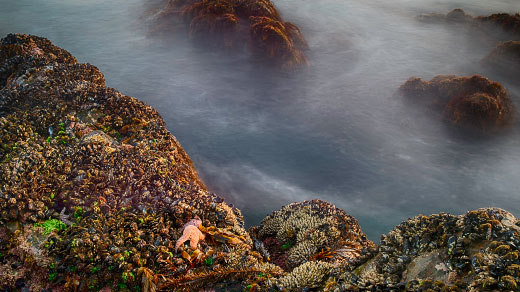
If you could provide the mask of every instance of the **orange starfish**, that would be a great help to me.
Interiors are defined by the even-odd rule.
[[[195,218],[187,222],[183,227],[183,232],[182,236],[178,239],[176,243],[175,250],[177,253],[178,248],[185,242],[189,239],[190,241],[190,248],[195,249],[197,249],[198,242],[201,240],[204,240],[205,236],[204,235],[199,229],[198,227],[201,225],[202,221],[197,217],[195,217]]]

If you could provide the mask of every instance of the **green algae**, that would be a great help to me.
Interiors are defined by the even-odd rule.
[[[48,220],[47,220],[42,223],[36,223],[35,222],[34,227],[42,227],[44,230],[44,234],[47,235],[56,230],[58,231],[67,229],[67,225],[63,222],[57,219],[50,219]]]

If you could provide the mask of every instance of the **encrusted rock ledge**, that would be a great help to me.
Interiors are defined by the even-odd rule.
[[[373,244],[361,230],[356,219],[327,202],[316,200],[290,204],[266,217],[261,224],[246,231],[240,211],[231,207],[216,195],[208,192],[198,177],[189,158],[174,137],[167,131],[159,114],[152,108],[137,100],[105,87],[103,75],[92,65],[79,63],[66,51],[54,46],[47,39],[26,35],[8,35],[0,44],[0,290],[5,291],[231,291],[448,291],[517,290],[520,277],[520,223],[512,214],[500,209],[481,209],[461,215],[440,214],[410,218],[382,237],[380,246]]]
[[[89,290],[108,288],[136,290],[178,286],[190,280],[189,276],[195,273],[235,272],[249,269],[275,275],[281,274],[276,266],[262,263],[251,249],[251,240],[243,226],[243,219],[238,209],[230,207],[219,197],[206,191],[190,160],[178,142],[166,129],[162,118],[152,107],[105,86],[103,75],[91,64],[78,64],[72,55],[43,38],[25,35],[8,35],[0,44],[0,204],[1,219],[0,238],[0,287],[8,290],[25,287],[38,292],[42,289]],[[206,240],[195,245],[201,249],[190,250],[182,243],[177,253],[175,247],[186,222],[198,217],[205,228]],[[229,283],[239,283],[245,278],[238,273]]]

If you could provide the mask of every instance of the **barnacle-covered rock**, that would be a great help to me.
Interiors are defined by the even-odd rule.
[[[266,217],[260,226],[251,228],[249,231],[253,238],[263,242],[263,246],[267,248],[271,261],[285,269],[290,270],[310,260],[319,260],[336,263],[355,259],[361,252],[365,248],[373,246],[372,242],[367,239],[358,224],[356,219],[348,215],[342,210],[329,203],[319,200],[312,200],[299,203],[292,203]]]
[[[511,124],[514,116],[514,107],[505,89],[497,82],[492,81],[484,77],[477,75],[470,77],[459,77],[451,75],[439,75],[428,82],[416,77],[411,78],[399,88],[399,92],[408,100],[414,103],[425,105],[429,108],[437,112],[441,112],[446,120],[455,125],[478,130],[480,131],[495,130],[502,128]]]
[[[186,1],[177,0],[169,2],[160,14],[164,18],[168,18],[177,11],[181,11],[181,15],[189,25],[191,36],[200,36],[217,35],[225,46],[242,46],[244,42],[249,42],[252,51],[280,65],[284,68],[292,68],[308,64],[304,51],[309,48],[298,27],[291,23],[283,21],[278,11],[270,0],[190,0]]]

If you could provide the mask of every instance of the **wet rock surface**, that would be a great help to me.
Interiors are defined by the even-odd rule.
[[[475,75],[471,77],[460,77],[452,75],[439,75],[429,81],[425,81],[420,78],[412,77],[399,88],[399,93],[412,103],[421,105],[435,113],[442,113],[443,117],[452,124],[466,128],[483,132],[490,131],[494,131],[510,125],[514,117],[515,109],[505,89],[497,82],[492,81],[479,75]]]
[[[247,42],[251,51],[257,55],[285,69],[292,69],[309,64],[304,53],[308,46],[302,34],[297,26],[289,22],[284,22],[274,4],[269,0],[175,0],[169,2],[158,14],[160,19],[180,16],[189,24],[190,34],[194,37],[216,36],[224,46],[230,47],[241,46]]]
[[[167,131],[159,114],[152,108],[137,100],[105,87],[103,76],[93,65],[79,63],[67,52],[52,45],[47,39],[26,35],[8,35],[0,44],[0,286],[5,291],[275,291],[478,291],[518,290],[520,278],[520,222],[508,212],[494,208],[475,210],[459,216],[444,213],[410,218],[382,237],[380,246],[367,239],[356,219],[327,202],[316,200],[290,204],[266,217],[261,225],[245,231],[240,211],[205,189],[188,157],[174,137]],[[415,81],[410,89],[424,91],[415,98],[427,97],[427,103],[450,104],[449,95],[430,100],[431,92],[454,93],[462,87],[478,84],[485,94],[500,93],[501,88],[483,77],[443,77],[433,82]]]

